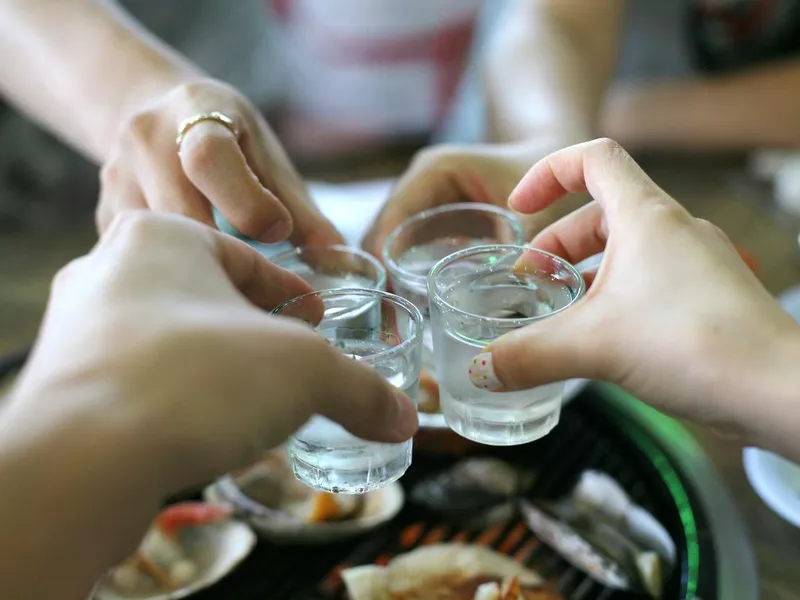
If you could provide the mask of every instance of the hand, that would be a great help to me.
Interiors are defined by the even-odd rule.
[[[800,357],[797,324],[783,311],[740,258],[732,244],[716,226],[692,216],[650,180],[624,150],[610,140],[598,140],[556,152],[534,166],[511,196],[510,205],[523,214],[537,213],[569,192],[589,191],[595,201],[548,227],[530,245],[557,254],[574,263],[605,250],[604,259],[596,274],[587,273],[588,293],[575,306],[539,323],[501,337],[486,348],[502,391],[524,389],[550,382],[580,377],[610,381],[670,414],[692,418],[730,432],[745,432],[780,447],[780,425],[774,421],[798,412],[795,366]],[[774,403],[788,399],[780,408]]]
[[[214,227],[212,206],[217,208],[231,225],[249,238],[274,244],[288,238],[296,245],[324,245],[342,242],[342,237],[312,202],[302,181],[274,134],[257,110],[235,90],[219,82],[208,80],[179,86],[132,116],[122,128],[101,173],[101,197],[96,216],[99,230],[104,232],[118,212],[129,209],[144,209],[181,214]],[[225,125],[214,121],[205,121],[191,127],[178,150],[176,143],[178,130],[187,118],[210,112],[219,112],[231,118],[239,135],[238,139]]]
[[[42,332],[26,372],[14,394],[11,415],[58,419],[58,423],[84,423],[87,430],[123,426],[119,440],[136,440],[133,455],[149,459],[153,479],[168,482],[164,495],[252,463],[262,452],[283,442],[315,412],[330,417],[360,437],[395,443],[410,438],[416,427],[416,410],[411,402],[374,371],[352,361],[299,321],[270,316],[265,310],[312,289],[298,277],[271,264],[244,243],[183,218],[134,212],[118,216],[91,254],[72,263],[57,276]]]
[[[556,148],[549,144],[452,146],[448,145],[431,147],[420,152],[397,183],[391,195],[362,242],[363,248],[380,258],[384,243],[393,230],[407,219],[424,210],[449,203],[464,202],[479,202],[506,208],[509,195],[524,175],[530,164]],[[522,219],[528,240],[543,227],[569,211],[570,205],[566,202]],[[570,201],[573,207],[585,203],[585,197],[577,196]]]

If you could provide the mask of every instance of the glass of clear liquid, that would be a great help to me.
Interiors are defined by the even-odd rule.
[[[413,302],[421,311],[426,322],[423,350],[423,371],[430,375],[437,373],[436,358],[433,350],[432,329],[426,324],[429,320],[429,309],[427,276],[433,266],[440,260],[457,251],[480,245],[491,244],[504,244],[519,245],[525,242],[522,225],[512,212],[490,205],[469,202],[448,204],[419,213],[398,226],[387,239],[382,251],[383,261],[388,271],[393,292]],[[445,426],[439,414],[420,414],[420,426]],[[438,406],[421,406],[420,410],[429,413],[438,413]]]
[[[355,360],[369,365],[416,402],[418,392],[423,332],[422,314],[412,303],[396,295],[377,290],[361,289],[332,289],[307,294],[288,301],[275,309],[272,314],[303,319],[308,315],[316,313],[312,305],[324,304],[324,315],[315,330],[331,344]],[[411,464],[412,440],[397,444],[375,443],[358,438],[327,418],[315,414],[289,441],[286,449],[295,477],[312,488],[333,493],[363,493],[385,486],[401,477]]]
[[[428,276],[431,327],[437,359],[442,412],[448,426],[463,437],[486,445],[507,446],[523,444],[543,437],[553,429],[559,421],[564,381],[520,392],[493,392],[477,387],[471,381],[470,370],[481,367],[475,364],[486,345],[506,333],[526,326],[568,309],[585,294],[585,282],[576,268],[557,256],[527,247],[510,245],[487,245],[459,251],[438,262]]]
[[[386,290],[386,271],[379,261],[367,253],[356,248],[340,245],[330,246],[316,246],[296,247],[281,253],[271,258],[271,262],[300,276],[316,291],[340,288],[357,288]]]

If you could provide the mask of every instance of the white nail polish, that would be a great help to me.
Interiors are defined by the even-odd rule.
[[[479,388],[494,391],[504,387],[497,377],[493,368],[492,357],[491,353],[482,353],[475,356],[470,364],[468,373],[471,383]]]

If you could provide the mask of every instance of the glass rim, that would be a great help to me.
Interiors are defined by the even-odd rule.
[[[385,291],[366,288],[335,288],[323,290],[314,291],[295,297],[282,303],[273,309],[270,314],[281,317],[281,311],[296,303],[312,296],[316,296],[323,300],[328,297],[350,295],[355,295],[376,297],[386,300],[403,309],[409,314],[414,324],[413,334],[396,345],[380,352],[363,357],[360,362],[368,363],[405,352],[409,348],[422,344],[424,335],[424,323],[422,313],[412,302],[398,295]]]
[[[409,228],[422,221],[436,215],[465,210],[473,210],[478,212],[493,213],[498,216],[508,218],[519,239],[524,241],[524,230],[522,224],[513,212],[490,204],[474,202],[459,202],[446,204],[422,211],[405,220],[393,230],[387,238],[381,250],[381,254],[385,265],[390,274],[395,277],[399,276],[406,280],[424,284],[428,276],[412,273],[401,267],[391,255],[388,250],[398,237]]]
[[[449,311],[486,323],[499,326],[512,324],[519,327],[534,323],[553,316],[572,306],[583,297],[586,291],[585,281],[579,270],[567,260],[550,252],[526,246],[499,244],[488,245],[476,246],[458,251],[442,259],[435,264],[430,271],[427,278],[427,285],[429,301],[444,306]],[[436,274],[449,264],[471,254],[503,250],[510,250],[531,251],[547,257],[564,267],[574,275],[578,284],[574,297],[564,306],[547,314],[517,319],[489,317],[462,310],[450,304],[438,293],[434,282]]]
[[[377,274],[376,287],[385,288],[387,283],[387,275],[386,268],[379,260],[369,253],[359,248],[342,244],[332,244],[330,245],[306,245],[293,247],[269,258],[270,262],[280,267],[279,261],[287,259],[291,257],[301,257],[304,251],[332,251],[354,255],[366,261],[375,268]]]

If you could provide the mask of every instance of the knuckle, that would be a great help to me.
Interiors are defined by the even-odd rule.
[[[723,230],[713,223],[705,219],[699,218],[695,218],[695,222],[700,229],[710,234],[721,237],[727,239],[727,237]]]
[[[593,144],[599,153],[612,157],[620,155],[628,155],[627,151],[616,140],[605,137],[594,140]]]
[[[158,126],[158,116],[150,111],[145,111],[134,115],[122,124],[123,138],[131,140],[140,145],[150,145]]]
[[[72,260],[57,271],[51,283],[51,289],[52,293],[57,293],[65,287],[67,287],[74,278],[77,272],[79,272],[87,260],[87,257],[83,256]]]
[[[119,164],[115,161],[110,161],[103,164],[99,173],[101,188],[107,188],[114,187],[120,180],[121,176]]]
[[[146,243],[159,235],[172,220],[163,215],[143,210],[122,210],[115,215],[109,229],[110,235],[131,244]]]

